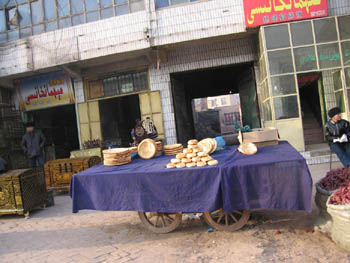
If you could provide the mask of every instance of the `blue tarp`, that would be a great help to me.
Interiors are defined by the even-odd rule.
[[[304,158],[287,142],[280,142],[279,145],[260,148],[257,154],[252,156],[243,155],[238,152],[236,147],[227,147],[211,156],[219,161],[219,165],[202,167],[177,169],[166,169],[166,164],[174,157],[160,156],[150,160],[136,158],[128,165],[107,167],[101,164],[72,176],[70,191],[73,203],[73,213],[83,209],[123,211],[186,212],[198,212],[213,211],[223,207],[226,212],[242,209],[246,209],[299,210],[311,211],[312,179]]]

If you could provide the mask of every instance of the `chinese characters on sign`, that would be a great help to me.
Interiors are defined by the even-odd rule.
[[[48,73],[26,78],[19,79],[15,81],[17,88],[18,95],[20,103],[20,109],[23,111],[32,110],[61,105],[74,103],[74,95],[72,90],[70,77],[65,73],[60,71],[58,72]]]
[[[319,17],[323,17],[328,15],[327,0],[244,0],[244,5],[245,21],[246,27],[255,27],[263,25],[306,19]]]

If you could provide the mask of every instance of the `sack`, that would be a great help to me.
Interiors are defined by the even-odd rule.
[[[329,204],[329,199],[332,197],[329,197],[327,201],[327,211],[331,216],[333,221],[331,233],[332,240],[340,246],[345,249],[349,251],[350,251],[350,204],[344,205],[337,205]]]
[[[320,211],[320,215],[326,219],[330,221],[331,217],[328,213],[327,210],[327,203],[328,199],[331,195],[337,191],[338,190],[328,191],[324,189],[319,185],[322,179],[318,181],[315,186],[316,188],[315,202]]]

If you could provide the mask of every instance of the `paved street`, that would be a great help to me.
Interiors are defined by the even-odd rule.
[[[86,211],[75,214],[71,214],[71,200],[67,194],[61,193],[55,196],[56,206],[34,211],[28,221],[20,216],[4,216],[0,218],[0,262],[133,262],[271,262],[350,262],[350,254],[339,248],[324,234],[308,232],[319,213],[315,207],[311,214],[299,213],[269,213],[265,211],[254,213],[250,225],[245,226],[242,230],[233,233],[217,232],[207,233],[207,228],[198,220],[186,220],[179,229],[172,233],[159,235],[149,232],[142,226],[136,212],[104,212]],[[315,182],[324,175],[330,164],[309,166]],[[338,162],[334,167],[341,167]]]

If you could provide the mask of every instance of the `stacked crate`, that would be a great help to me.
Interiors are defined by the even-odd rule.
[[[52,160],[45,163],[44,168],[46,184],[47,188],[57,190],[69,190],[70,183],[72,175],[76,174],[89,168],[97,164],[101,163],[101,158],[97,156],[93,156],[91,157],[73,158]]]

